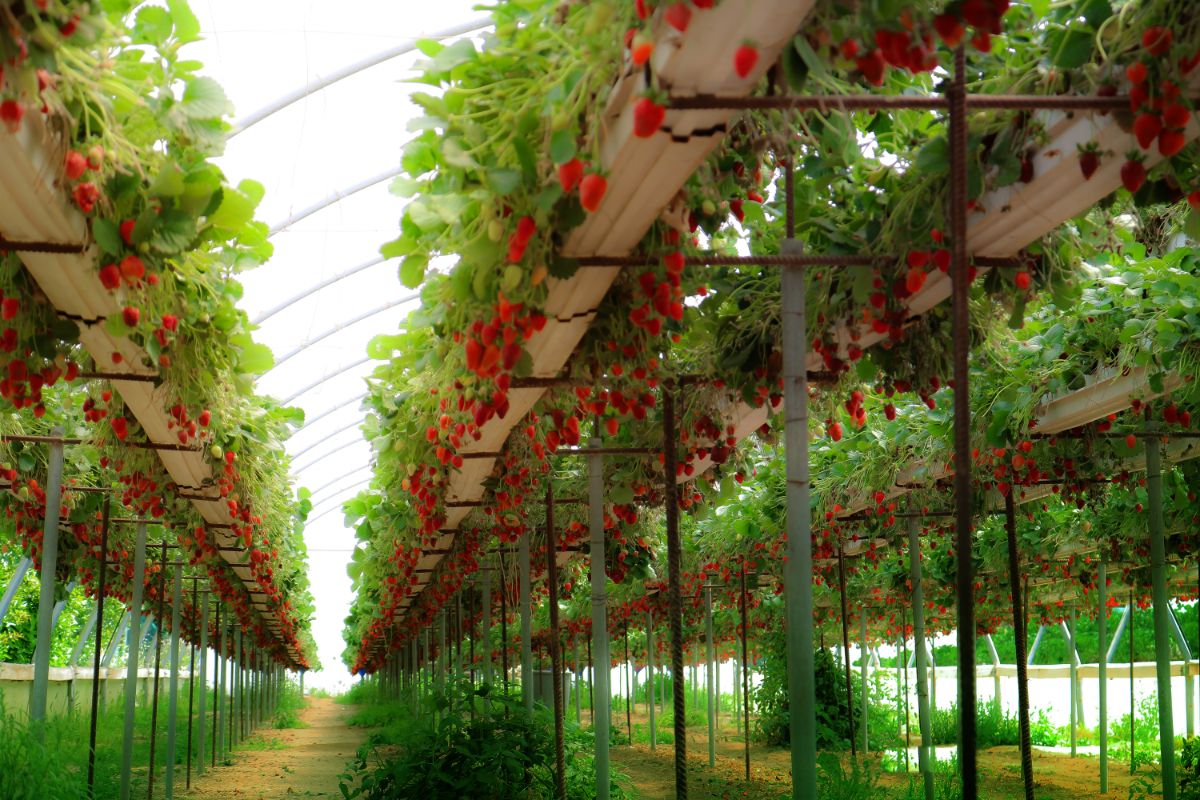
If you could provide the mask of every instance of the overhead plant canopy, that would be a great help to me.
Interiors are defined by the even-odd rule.
[[[49,444],[20,437],[66,438],[58,565],[60,590],[76,579],[94,594],[101,565],[101,507],[112,499],[112,517],[151,519],[182,552],[189,574],[204,576],[251,640],[290,668],[315,667],[302,528],[311,503],[291,488],[283,442],[304,419],[300,412],[254,394],[254,379],[274,363],[270,350],[252,340],[252,326],[237,304],[242,292],[237,274],[260,265],[272,254],[266,226],[253,218],[264,189],[251,180],[232,186],[213,161],[223,150],[231,107],[221,87],[180,52],[201,30],[187,3],[172,1],[163,6],[53,0],[0,7],[0,176],[5,202],[0,214],[0,291],[3,295],[0,347],[3,359],[0,465],[7,487],[0,499],[15,535],[5,535],[3,548],[19,548],[40,565]],[[134,525],[114,523],[108,535],[110,561],[106,592],[128,603],[133,579]],[[190,603],[184,611],[185,635],[196,637],[199,610]],[[149,600],[160,592],[156,564],[146,578]]]
[[[1035,611],[1050,619],[1095,584],[1101,557],[1115,583],[1141,602],[1145,594],[1140,433],[1186,431],[1195,402],[1197,241],[1200,236],[1200,156],[1192,99],[1200,82],[1200,17],[1186,1],[816,3],[520,1],[493,5],[494,30],[474,40],[422,43],[418,118],[392,191],[406,200],[398,237],[381,248],[424,301],[398,332],[374,339],[365,431],[374,446],[375,480],[345,508],[360,541],[350,568],[359,594],[346,624],[347,664],[372,672],[513,541],[533,536],[535,565],[544,564],[544,499],[549,484],[560,499],[586,495],[585,463],[554,453],[596,437],[607,447],[663,449],[662,390],[669,386],[679,397],[678,500],[687,515],[686,594],[696,599],[705,579],[753,571],[760,585],[775,586],[784,526],[782,455],[773,434],[781,404],[780,268],[730,257],[778,255],[790,213],[805,253],[845,257],[845,265],[807,268],[808,369],[816,379],[810,427],[817,582],[829,585],[839,549],[851,556],[847,591],[880,637],[903,626],[896,607],[906,592],[904,511],[948,509],[951,431],[949,149],[944,102],[954,47],[966,44],[967,91],[979,101],[969,115],[968,186],[977,583],[981,631],[1003,623],[1007,577],[988,570],[1005,532],[989,515],[1010,492],[1028,515],[1022,533]],[[663,566],[660,456],[605,458],[606,566],[614,584],[609,614],[617,621],[654,604]],[[1195,505],[1191,441],[1179,436],[1167,447],[1170,548],[1176,591],[1195,596]],[[925,525],[933,628],[953,628],[955,553],[938,524]],[[577,562],[559,571],[572,625],[589,626]],[[1113,387],[1119,402],[1095,415],[1067,419],[1071,396]],[[554,519],[567,552],[584,536],[586,506],[560,506]],[[894,97],[893,109],[788,100],[789,95]],[[1004,97],[1045,95],[1045,111],[1007,110]],[[729,98],[778,98],[737,114]],[[1071,97],[1114,98],[1109,107],[1067,106]],[[840,613],[820,589],[818,616]]]

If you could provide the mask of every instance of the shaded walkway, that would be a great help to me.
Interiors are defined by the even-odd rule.
[[[341,705],[328,698],[307,698],[308,706],[300,712],[300,718],[307,727],[281,730],[264,728],[233,752],[233,766],[221,766],[198,779],[194,777],[191,791],[178,793],[179,797],[200,800],[280,800],[301,797],[342,797],[338,787],[338,777],[366,737],[364,731],[346,726],[346,720],[355,711],[353,707]]]

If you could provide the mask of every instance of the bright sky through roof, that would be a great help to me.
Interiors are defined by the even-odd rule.
[[[203,61],[206,73],[222,83],[240,118],[315,79],[398,44],[482,16],[470,0],[297,2],[274,0],[192,0],[206,40],[188,47],[185,56]],[[232,139],[220,164],[233,184],[249,177],[267,188],[258,218],[272,225],[336,192],[397,165],[415,107],[408,100],[416,53],[389,61],[302,100]],[[274,236],[275,255],[265,267],[241,277],[246,292],[242,304],[252,319],[306,288],[378,256],[378,246],[395,236],[402,206],[383,183],[350,197]],[[371,364],[362,364],[295,398],[310,419],[348,400],[352,401],[295,435],[289,449],[294,454],[315,444],[298,459],[298,484],[314,489],[317,515],[354,495],[368,477],[369,449],[355,427],[336,433],[362,416],[357,399]],[[364,270],[266,319],[255,337],[273,349],[277,357],[351,319],[412,294],[399,283],[393,261]],[[341,661],[343,623],[353,596],[345,568],[355,538],[336,510],[315,521],[306,532],[316,613],[313,630],[325,672],[308,681],[332,689],[351,680]],[[390,307],[305,349],[259,380],[259,391],[282,398],[365,357],[365,345],[374,334],[394,330],[412,303]]]

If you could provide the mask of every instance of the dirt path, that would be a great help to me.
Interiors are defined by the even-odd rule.
[[[308,706],[300,712],[300,718],[308,727],[280,730],[264,729],[256,733],[246,745],[235,750],[232,766],[219,767],[194,780],[192,791],[178,795],[182,798],[205,800],[278,800],[307,797],[341,797],[337,777],[344,769],[365,737],[363,731],[346,726],[345,721],[354,708],[338,704],[328,698],[308,698]]]

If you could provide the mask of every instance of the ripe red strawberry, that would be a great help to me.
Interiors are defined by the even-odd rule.
[[[1017,288],[1023,291],[1028,290],[1031,284],[1031,275],[1026,271],[1019,271],[1014,277],[1014,282]]]
[[[9,132],[15,134],[19,129],[24,113],[24,108],[17,100],[5,100],[0,102],[0,120],[5,126]]]
[[[973,47],[978,51],[982,53],[990,53],[992,48],[991,35],[988,31],[977,31],[971,41]]]
[[[1085,180],[1090,180],[1099,167],[1100,163],[1099,154],[1093,150],[1081,150],[1079,154],[1079,163],[1082,174]]]
[[[932,22],[935,30],[946,46],[952,49],[957,47],[962,41],[965,34],[965,29],[960,19],[952,13],[943,13],[936,16]]]
[[[91,213],[99,199],[99,191],[97,187],[89,181],[76,184],[72,191],[72,198],[82,213]]]
[[[579,183],[583,176],[584,170],[584,164],[577,158],[572,158],[571,160],[559,166],[557,170],[557,175],[560,185],[565,193],[569,193],[574,190]]]
[[[1126,67],[1126,76],[1130,83],[1135,85],[1139,85],[1145,82],[1148,72],[1147,66],[1141,62],[1136,62]]]
[[[201,427],[208,427],[210,423],[211,419],[211,411],[206,409],[199,414],[198,421]]]
[[[119,227],[120,236],[127,246],[132,246],[132,236],[135,225],[135,220],[129,219],[122,222]]]
[[[887,420],[891,421],[895,420],[897,414],[896,409],[894,405],[890,403],[885,405],[884,410],[885,416]]]
[[[1178,103],[1173,103],[1164,107],[1162,120],[1165,128],[1172,129],[1181,129],[1185,128],[1191,118],[1191,114],[1186,107]]]
[[[1125,442],[1128,448],[1132,449],[1136,447],[1137,441],[1137,437],[1132,433],[1125,436]]]
[[[734,58],[734,68],[737,75],[742,78],[746,78],[754,69],[758,61],[759,56],[759,52],[756,46],[750,43],[744,43],[735,51]]]
[[[662,124],[665,117],[665,107],[656,103],[650,97],[641,97],[634,106],[633,127],[634,135],[640,138],[648,138],[658,131]]]
[[[1120,177],[1125,189],[1132,193],[1137,191],[1144,183],[1146,179],[1146,170],[1144,165],[1141,161],[1130,159],[1123,164],[1120,171]]]
[[[136,327],[140,320],[140,311],[136,307],[128,306],[123,309],[122,316],[124,323],[127,327]]]
[[[648,61],[654,50],[654,41],[648,34],[639,31],[633,38],[630,46],[631,58],[632,62],[638,66],[644,65]]]
[[[664,12],[664,18],[669,25],[681,33],[686,32],[690,22],[692,12],[688,3],[684,0],[679,0],[666,8]]]
[[[874,86],[882,86],[884,79],[886,66],[881,49],[877,48],[856,60],[856,68],[861,72],[868,83]]]
[[[594,172],[585,176],[580,183],[580,201],[583,208],[590,213],[596,211],[600,205],[607,190],[607,181],[605,177]]]
[[[178,327],[178,317],[170,314],[165,314],[162,318],[162,326],[165,330],[175,332]]]
[[[913,268],[908,270],[905,281],[905,285],[907,290],[910,295],[915,294],[921,290],[927,278],[927,273],[922,269]]]
[[[64,174],[67,179],[71,181],[78,180],[87,170],[87,161],[85,157],[77,151],[71,150],[65,155]]]
[[[1200,210],[1200,190],[1194,190],[1187,197],[1187,201],[1193,210]]]
[[[605,421],[605,428],[608,435],[615,436],[618,434],[620,427],[620,423],[618,419],[614,417],[608,417]]]
[[[128,255],[121,261],[120,268],[121,273],[126,282],[131,284],[135,283],[143,278],[145,274],[145,266],[141,259],[135,255]]]
[[[1158,149],[1161,155],[1167,158],[1172,157],[1180,152],[1186,145],[1186,139],[1184,133],[1178,130],[1165,130],[1159,135],[1158,144]]]
[[[1133,131],[1140,147],[1144,150],[1148,150],[1156,140],[1163,128],[1163,120],[1155,113],[1146,112],[1138,115],[1133,124]]]
[[[843,41],[839,47],[839,52],[844,59],[851,60],[857,57],[860,48],[858,42],[852,38],[848,38]]]
[[[1154,26],[1147,29],[1142,36],[1142,46],[1153,56],[1161,56],[1166,54],[1170,49],[1173,39],[1173,34],[1171,30],[1162,26]]]
[[[118,288],[121,284],[121,274],[119,269],[116,264],[108,264],[101,268],[99,272],[99,277],[103,286],[107,289],[114,290]]]
[[[843,435],[843,429],[841,423],[836,421],[828,423],[828,431],[832,441],[837,442],[841,440]]]
[[[128,432],[127,423],[126,419],[123,417],[116,417],[110,420],[110,425],[115,436],[120,440],[125,440]]]
[[[5,297],[0,304],[0,316],[5,320],[12,320],[17,316],[20,310],[20,303],[18,299],[14,297]]]

